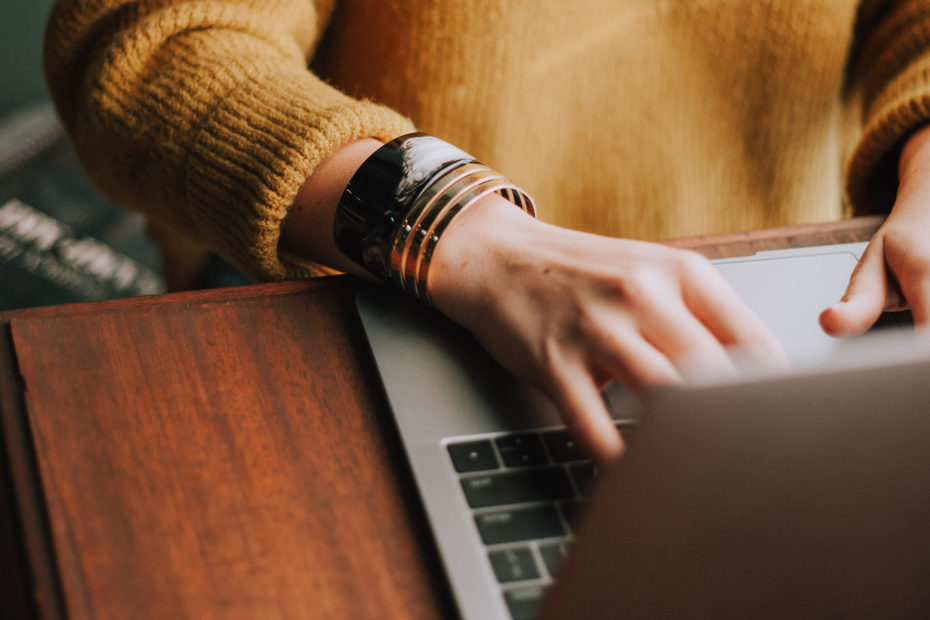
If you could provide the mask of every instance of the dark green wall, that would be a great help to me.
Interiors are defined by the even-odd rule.
[[[3,60],[0,64],[0,115],[4,115],[24,104],[47,98],[41,66],[42,35],[46,16],[53,0],[0,0],[0,39],[4,46]]]

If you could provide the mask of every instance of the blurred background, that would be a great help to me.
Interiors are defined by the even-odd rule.
[[[7,45],[0,69],[0,259],[0,310],[157,293],[164,290],[158,252],[146,237],[144,218],[121,209],[94,189],[75,160],[48,97],[41,68],[42,39],[45,20],[53,0],[1,0],[0,5],[0,39]]]

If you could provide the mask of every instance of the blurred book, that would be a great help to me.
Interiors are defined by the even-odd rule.
[[[158,250],[145,235],[145,220],[141,215],[126,211],[103,196],[94,188],[79,166],[51,105],[41,102],[0,119],[0,310],[152,294],[164,291]]]

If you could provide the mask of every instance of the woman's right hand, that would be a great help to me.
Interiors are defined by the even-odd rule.
[[[638,241],[610,238],[560,228],[536,221],[503,199],[492,195],[462,214],[446,231],[433,256],[429,285],[432,299],[439,310],[471,331],[492,356],[510,372],[535,384],[556,403],[575,438],[597,459],[604,462],[620,455],[623,446],[600,394],[604,386],[615,378],[635,391],[652,386],[678,383],[691,367],[733,369],[725,347],[742,347],[771,359],[784,360],[784,353],[774,337],[708,261],[696,253]]]

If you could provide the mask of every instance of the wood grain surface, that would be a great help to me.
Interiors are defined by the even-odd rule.
[[[23,568],[33,610],[44,616],[66,615],[75,618],[434,618],[455,615],[449,594],[353,309],[354,281],[334,278],[0,313],[5,346],[0,348],[0,420],[15,519],[0,534],[16,529],[22,552],[7,564]],[[881,220],[869,218],[826,225],[677,240],[670,245],[693,248],[711,257],[749,254],[761,250],[868,239]]]
[[[387,419],[377,417],[384,410],[374,379],[357,362],[365,353],[356,336],[349,289],[336,283],[299,294],[12,321],[12,329],[68,616],[75,618],[275,618],[409,618],[446,616],[451,609],[419,512]]]
[[[702,236],[678,239],[664,242],[668,245],[696,250],[709,258],[723,258],[751,255],[760,251],[864,241],[869,240],[883,220],[882,215],[856,218],[829,223],[766,229],[744,232]]]

